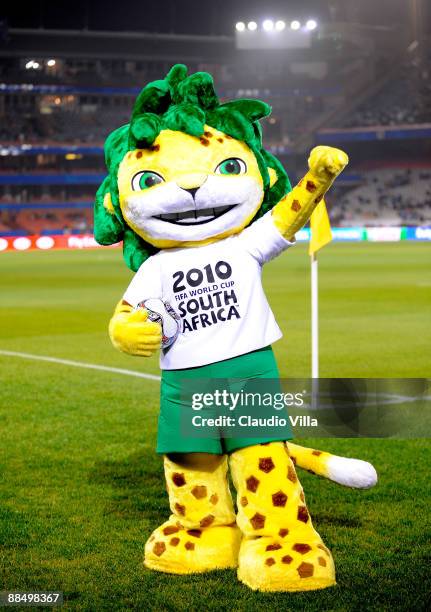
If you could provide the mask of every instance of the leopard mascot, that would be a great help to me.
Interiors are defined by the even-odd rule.
[[[125,261],[136,274],[110,320],[109,331],[113,346],[128,354],[147,357],[161,348],[161,326],[149,320],[147,310],[135,307],[146,298],[162,298],[175,308],[178,296],[182,297],[182,332],[172,346],[161,351],[162,380],[157,452],[162,454],[172,516],[151,534],[145,546],[145,566],[154,570],[182,575],[226,568],[238,568],[238,579],[253,589],[264,591],[301,591],[326,588],[336,583],[332,555],[314,528],[296,471],[297,466],[351,487],[367,488],[376,484],[376,472],[369,463],[301,447],[278,437],[208,439],[183,437],[180,430],[180,417],[192,409],[182,400],[180,383],[204,378],[275,379],[279,377],[271,345],[282,336],[261,286],[261,266],[290,247],[320,200],[349,160],[344,151],[319,145],[310,153],[308,174],[292,189],[282,164],[262,147],[260,120],[272,110],[263,101],[242,99],[220,104],[214,90],[212,77],[203,71],[188,76],[186,66],[176,64],[164,79],[152,82],[142,90],[135,103],[130,123],[112,132],[104,143],[108,175],[98,190],[95,205],[95,240],[106,246],[122,241]],[[230,284],[217,297],[219,303],[200,317],[189,317],[184,307],[198,281],[210,296],[215,280],[229,278]],[[237,509],[235,513],[227,478],[229,468],[237,494]]]

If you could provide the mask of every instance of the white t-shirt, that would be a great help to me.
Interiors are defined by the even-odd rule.
[[[270,212],[238,234],[208,245],[198,247],[165,249],[152,256],[141,265],[122,298],[134,307],[143,300],[151,298],[160,298],[169,303],[181,317],[179,336],[171,346],[161,352],[160,367],[165,370],[189,368],[217,362],[256,350],[271,344],[282,336],[268,303],[262,287],[261,274],[262,266],[292,245],[278,232]]]

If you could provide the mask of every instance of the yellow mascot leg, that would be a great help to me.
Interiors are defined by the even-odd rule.
[[[302,591],[326,588],[335,584],[335,570],[331,554],[312,525],[302,489],[286,445],[282,441],[248,447],[234,452],[230,460],[231,471],[238,498],[238,508],[237,523],[245,537],[242,542],[239,556],[238,579],[253,589],[264,591]]]
[[[177,464],[165,456],[164,463],[166,482],[172,514],[169,519],[152,533],[145,546],[145,567],[164,572],[180,574],[198,573],[211,570],[237,567],[238,554],[242,534],[236,525],[231,496],[227,480],[227,456],[214,456],[199,468],[191,467],[188,462]]]

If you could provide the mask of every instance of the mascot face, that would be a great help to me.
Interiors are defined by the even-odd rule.
[[[94,233],[96,241],[105,246],[123,242],[123,255],[128,266],[135,271],[159,249],[202,246],[238,233],[270,210],[290,189],[289,179],[281,163],[263,147],[260,120],[269,115],[272,109],[262,100],[238,99],[221,103],[215,91],[212,77],[206,71],[188,75],[186,65],[174,65],[165,78],[146,84],[136,99],[129,122],[110,133],[105,142],[105,157],[108,173],[96,193],[94,213]]]
[[[160,132],[151,147],[129,151],[120,163],[118,174],[118,182],[120,205],[124,221],[144,240],[159,248],[202,245],[239,232],[250,222],[261,205],[264,195],[263,181],[255,155],[245,143],[235,139],[212,127],[205,126],[205,131],[200,138],[182,132],[165,129]],[[275,173],[270,169],[271,184]]]

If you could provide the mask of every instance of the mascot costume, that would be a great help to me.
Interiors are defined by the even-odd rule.
[[[181,435],[180,420],[192,408],[181,400],[181,385],[198,378],[275,379],[279,377],[271,345],[282,336],[261,286],[261,266],[294,244],[296,232],[301,229],[349,159],[343,151],[321,145],[312,150],[307,173],[293,190],[281,163],[262,147],[260,119],[270,114],[270,107],[260,100],[240,99],[220,104],[210,74],[200,72],[188,76],[186,66],[175,65],[165,79],[149,83],[137,97],[130,122],[111,133],[104,144],[108,175],[97,192],[95,207],[95,240],[107,246],[122,241],[125,261],[136,274],[110,320],[109,333],[114,346],[128,354],[147,357],[162,347],[160,362],[162,374],[157,452],[163,455],[171,517],[153,532],[145,546],[145,567],[178,575],[238,567],[238,579],[251,588],[263,591],[301,591],[325,588],[335,584],[335,570],[331,554],[313,525],[295,467],[300,467],[350,487],[367,488],[376,483],[376,472],[369,463],[304,448],[280,438],[187,438]],[[154,297],[165,302],[181,315],[181,331],[173,344],[164,348],[161,324],[149,318],[149,311],[139,305]],[[227,475],[229,468],[237,494],[237,511],[233,505]]]

